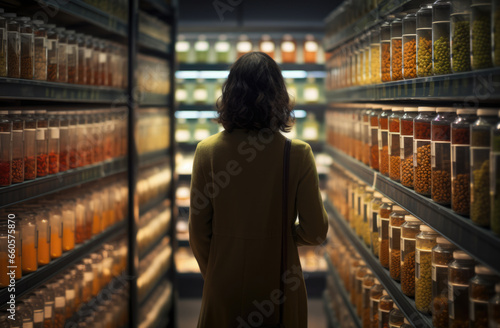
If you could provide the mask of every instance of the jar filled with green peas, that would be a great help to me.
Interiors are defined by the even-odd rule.
[[[451,40],[452,46],[451,50],[452,62],[452,69],[454,73],[461,72],[470,71],[471,67],[470,60],[470,0],[456,0],[452,2],[451,27]]]
[[[500,121],[492,128],[491,139],[491,152],[490,156],[491,166],[490,192],[491,198],[491,212],[490,227],[496,234],[500,234]],[[499,115],[500,118],[500,112]]]
[[[379,228],[378,221],[379,211],[382,204],[382,200],[383,196],[380,192],[374,192],[374,196],[371,202],[371,216],[369,217],[370,237],[370,245],[373,253],[377,258],[379,255]]]
[[[424,77],[433,75],[432,58],[432,6],[425,4],[421,5],[420,9],[417,13],[416,23],[417,45],[417,77]]]
[[[417,310],[426,314],[431,312],[432,292],[432,249],[436,244],[436,238],[441,236],[431,228],[425,225],[420,225],[420,233],[416,236],[415,285],[415,302]]]
[[[492,58],[491,33],[491,10],[492,8],[490,0],[473,0],[471,7],[471,28],[470,32],[471,42],[471,65],[473,70],[488,68],[493,66]]]
[[[451,5],[449,1],[443,0],[438,0],[432,4],[432,31],[433,53],[433,71],[435,75],[451,74],[451,62],[450,39],[450,23]]]
[[[475,260],[463,251],[453,251],[453,262],[450,263],[448,267],[448,293],[449,327],[457,328],[462,327],[469,327],[469,281],[474,275]]]

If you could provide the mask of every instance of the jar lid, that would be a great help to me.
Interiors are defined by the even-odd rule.
[[[469,108],[465,109],[461,108],[459,109],[457,109],[457,114],[459,115],[476,114],[477,110],[475,109]],[[500,112],[499,113],[500,115]]]
[[[496,293],[500,293],[500,283],[497,283],[495,286],[495,291]]]
[[[404,107],[404,112],[416,112],[418,111],[418,107]]]
[[[392,106],[392,111],[403,111],[404,109],[404,107],[400,106],[394,106],[393,108]]]
[[[401,211],[405,211],[401,206],[395,205],[392,207],[392,211],[394,212]]]
[[[477,115],[480,116],[497,116],[499,112],[497,109],[489,109],[481,108],[477,110]]]
[[[465,260],[472,260],[473,258],[463,251],[459,250],[457,250],[453,252],[453,257],[454,259]]]
[[[0,110],[0,115],[8,115],[9,113],[9,111],[7,110]]]
[[[434,230],[430,227],[424,224],[420,226],[420,231],[429,232],[434,232]]]
[[[21,110],[9,110],[9,114],[16,114],[14,115],[18,114],[17,115],[21,114]]]
[[[456,108],[452,107],[437,107],[436,110],[437,113],[448,112],[456,112]]]
[[[412,215],[405,215],[405,221],[410,222],[420,222],[421,220],[416,217]]]
[[[395,309],[399,310],[399,308],[394,302],[393,307],[393,309]]]
[[[435,112],[436,110],[436,108],[435,107],[419,106],[418,108],[418,112]]]
[[[385,290],[382,291],[382,296],[388,295],[387,291]]]
[[[383,197],[382,200],[383,203],[392,203],[392,202],[389,198],[385,197]]]
[[[366,191],[369,192],[374,192],[374,188],[372,187],[366,187]]]
[[[443,237],[437,237],[436,240],[437,243],[440,244],[451,244],[449,245],[453,244],[445,238]]]
[[[383,111],[388,111],[392,110],[393,107],[388,105],[382,105],[381,107]]]
[[[404,318],[404,322],[405,324],[409,324],[409,323],[408,319]]]
[[[380,284],[380,282],[378,278],[374,278],[374,284]]]
[[[493,275],[495,274],[494,271],[487,267],[483,265],[476,265],[475,269],[475,273],[477,274],[486,275]]]
[[[380,192],[376,191],[374,194],[374,197],[377,198],[383,198],[383,196]]]
[[[36,110],[34,111],[36,115],[37,114],[44,114],[48,111],[41,109]]]

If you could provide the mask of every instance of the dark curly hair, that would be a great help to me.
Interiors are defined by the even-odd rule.
[[[279,131],[288,132],[293,124],[293,104],[289,96],[280,68],[270,56],[261,52],[252,52],[242,56],[232,66],[228,77],[222,87],[222,95],[217,101],[218,120],[229,133],[234,129],[258,130],[267,128],[275,132]]]

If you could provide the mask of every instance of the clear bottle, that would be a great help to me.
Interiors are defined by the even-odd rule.
[[[400,281],[401,275],[401,226],[405,221],[405,216],[409,214],[409,213],[399,206],[394,205],[392,208],[392,212],[390,216],[389,225],[389,269],[391,278],[397,281]]]
[[[47,51],[47,81],[55,82],[58,81],[58,58],[59,60],[58,53],[58,37],[59,37],[54,24],[45,24],[41,26],[46,30],[47,36],[47,45],[46,43]]]
[[[451,204],[451,125],[456,117],[456,109],[452,107],[437,107],[436,111],[437,114],[431,123],[431,168],[431,196],[434,201],[445,206]]]
[[[4,110],[0,110],[0,186],[7,186],[11,185],[12,181],[13,172],[12,171],[13,162],[12,161],[12,152],[13,154],[12,145],[13,132],[12,130],[13,126],[13,122],[8,116],[8,111]]]
[[[499,326],[500,322],[500,283],[495,284],[495,296],[490,299],[489,302],[488,306],[489,322],[489,328],[495,328]]]
[[[371,323],[370,310],[371,309],[370,304],[370,293],[372,288],[378,281],[373,274],[367,274],[363,279],[362,286],[361,307],[361,312],[362,326],[369,328]]]
[[[423,313],[431,313],[432,291],[432,249],[436,244],[436,239],[440,235],[427,225],[420,225],[420,232],[416,238],[416,251],[415,255],[416,260],[415,269],[415,302],[417,310]]]
[[[451,125],[451,147],[452,165],[451,169],[452,181],[452,210],[461,215],[469,216],[470,210],[470,126],[477,118],[475,109],[458,109],[456,119]]]
[[[36,210],[37,214],[36,216],[37,250],[37,256],[38,266],[40,267],[49,263],[51,259],[50,252],[51,236],[50,217],[50,213],[39,206]]]
[[[470,39],[470,0],[457,0],[451,2],[452,6],[451,23],[451,42],[452,46],[451,50],[452,62],[452,71],[455,73],[469,71],[471,70]]]
[[[59,258],[62,254],[62,235],[63,229],[62,210],[60,205],[58,201],[49,202],[50,209],[49,213],[50,229],[50,255],[51,259]]]
[[[47,44],[47,29],[44,24],[43,20],[33,20],[34,42],[34,79],[37,80],[47,81],[47,57],[48,53]]]
[[[319,49],[319,45],[317,41],[315,39],[313,35],[309,34],[305,36],[304,49],[303,56],[304,54],[304,63],[316,64],[318,61],[317,54]]]
[[[297,46],[296,42],[290,34],[285,34],[282,39],[280,47],[281,53],[281,62],[284,63],[296,63],[296,60]]]
[[[434,118],[436,109],[433,107],[418,107],[419,114],[414,120],[414,186],[415,192],[427,196],[431,196],[431,122]]]
[[[488,327],[488,319],[489,315],[488,310],[488,301],[495,296],[495,284],[500,283],[500,277],[495,274],[492,270],[485,266],[481,265],[477,265],[475,268],[475,276],[470,280],[469,293],[470,309],[469,313],[470,317],[470,327]]]
[[[21,233],[22,237],[22,273],[25,274],[36,271],[38,268],[38,263],[37,244],[38,246],[37,236],[36,213],[30,212],[26,212],[22,214],[22,218],[20,224]]]
[[[422,4],[417,14],[417,20],[416,24],[417,32],[417,77],[424,77],[433,75],[433,66],[432,61],[433,57],[432,34],[432,6],[428,4]]]
[[[364,65],[365,64],[364,59],[365,46],[366,39],[365,35],[361,35],[357,40],[357,53],[356,51],[357,60],[356,58],[357,64],[357,80],[359,85],[365,85],[365,82]]]
[[[448,266],[453,260],[453,253],[457,248],[449,241],[442,237],[436,238],[437,245],[433,247],[432,252],[432,304],[431,308],[432,316],[432,321],[435,328],[447,328],[449,319],[448,304]]]
[[[420,232],[420,226],[422,223],[419,219],[411,215],[405,215],[405,221],[401,227],[401,241],[400,246],[401,250],[401,287],[402,291],[407,297],[415,297],[415,265],[416,237]]]
[[[401,163],[400,127],[401,123],[400,123],[403,113],[404,107],[400,106],[393,106],[392,109],[392,113],[389,119],[389,137],[388,141],[389,155],[389,177],[393,180],[398,182],[400,181]]]
[[[4,10],[0,8],[0,76],[2,77],[6,77],[7,75],[7,32],[6,25],[7,19],[3,16],[4,14]]]
[[[205,35],[199,35],[197,40],[194,44],[195,57],[195,61],[198,63],[205,63],[208,61],[209,45]]]
[[[75,243],[75,230],[76,220],[75,209],[76,205],[74,200],[72,198],[68,198],[63,201],[62,207],[62,211],[63,231],[62,235],[63,249],[64,252],[74,249]]]
[[[378,130],[379,134],[378,137],[379,147],[379,167],[380,173],[386,176],[389,176],[389,154],[388,135],[389,119],[388,119],[391,114],[392,106],[382,106],[382,111],[379,116],[378,119],[379,126]]]
[[[237,58],[239,58],[245,54],[251,52],[253,48],[253,44],[252,43],[249,39],[247,35],[240,35],[236,44],[236,52]]]
[[[22,111],[22,117],[25,126],[24,131],[24,180],[32,180],[36,178],[37,174],[37,140],[36,142],[37,134],[37,122],[33,110]]]
[[[190,50],[190,45],[189,41],[186,41],[185,36],[181,34],[181,35],[178,36],[178,39],[175,46],[176,53],[176,57],[179,63],[184,63],[188,62],[188,58]]]
[[[432,4],[432,16],[433,22],[432,26],[433,58],[433,71],[435,75],[452,74],[451,67],[450,33],[450,25],[451,5],[449,1],[445,0],[438,0]]]
[[[405,322],[405,317],[401,311],[397,306],[396,304],[393,304],[393,309],[390,311],[389,316],[389,327],[391,328],[402,327]]]
[[[384,22],[380,28],[380,45],[381,67],[381,78],[382,82],[387,82],[391,81],[391,27],[389,22]]]
[[[414,118],[418,115],[418,111],[417,107],[409,106],[404,108],[404,113],[400,120],[400,145],[401,149],[400,151],[401,159],[400,157],[401,165],[400,180],[402,185],[406,187],[413,188],[414,171],[413,148],[413,122]]]
[[[394,303],[392,299],[387,293],[384,289],[382,297],[381,296],[380,301],[378,309],[379,313],[378,322],[378,327],[381,328],[389,328],[389,315],[392,309],[393,309]]]
[[[491,27],[491,16],[492,6],[490,0],[472,0],[471,11],[471,27],[470,32],[471,42],[470,40],[471,48],[471,66],[473,70],[489,68],[493,66],[492,58]]]
[[[58,166],[59,172],[66,172],[69,168],[69,122],[66,111],[59,111],[54,114],[54,125],[57,119],[59,122],[59,164]]]
[[[87,71],[86,60],[85,56],[86,46],[86,42],[85,35],[81,33],[79,33],[74,36],[76,36],[77,44],[77,68],[78,66],[76,83],[83,85],[88,84],[86,83]],[[116,58],[113,62],[115,63],[117,62]]]
[[[371,136],[370,133],[370,118],[371,108],[367,108],[363,110],[361,114],[362,120],[361,132],[362,138],[362,153],[361,158],[363,163],[368,166],[369,165],[370,157]]]
[[[218,36],[218,40],[215,44],[214,46],[216,61],[218,63],[230,63],[229,56],[231,48],[230,44],[227,40],[227,35],[222,34]]]
[[[371,208],[371,214],[369,218],[370,234],[370,244],[373,254],[378,257],[379,255],[379,232],[378,217],[381,205],[383,204],[382,199],[383,198],[382,194],[378,192],[374,192],[373,196],[374,196],[370,204]]]
[[[490,226],[492,231],[497,234],[500,234],[500,177],[499,173],[500,167],[500,123],[498,123],[492,128],[491,137],[491,150],[490,159],[491,163],[490,176],[490,196],[491,209]],[[499,115],[500,118],[500,112]]]
[[[69,169],[73,169],[78,167],[77,155],[78,135],[77,133],[78,119],[77,115],[73,112],[67,112],[68,124],[68,138],[67,140],[69,152],[68,154],[69,162]]]
[[[379,233],[379,256],[380,264],[384,267],[388,269],[389,267],[389,226],[390,216],[393,207],[392,203],[389,199],[384,197],[382,200],[382,204],[380,207],[378,219]]]
[[[37,177],[42,177],[48,175],[49,171],[48,141],[48,118],[46,114],[46,110],[35,110],[35,116],[37,124],[36,127],[36,150],[37,156],[36,163],[37,173]]]
[[[470,217],[473,223],[481,226],[488,227],[490,222],[490,217],[491,213],[490,208],[490,162],[491,130],[497,120],[498,110],[492,109],[478,109],[477,113],[478,118],[471,126],[471,173],[471,194]]]
[[[469,327],[469,280],[474,276],[475,260],[462,251],[454,251],[453,255],[454,261],[449,264],[448,269],[448,294],[449,316],[449,327],[452,328]]]
[[[369,60],[370,58],[370,32],[367,32],[364,37],[365,37],[363,44],[364,49],[363,64],[363,70],[364,68],[363,75],[363,81],[365,85],[370,84],[371,80],[371,64]]]
[[[57,50],[58,58],[58,82],[68,82],[68,39],[66,33],[66,29],[62,27],[56,27],[55,31],[58,37],[58,52]]]
[[[49,287],[45,285],[38,288],[34,293],[43,300],[43,304],[44,308],[43,312],[44,314],[43,324],[43,328],[52,328],[54,324],[54,316],[55,298],[55,294],[53,289]]]
[[[7,21],[6,23],[7,33],[7,76],[13,78],[20,78],[20,50],[21,46],[20,39],[20,24],[16,19],[17,15],[13,13],[6,13],[2,15]]]
[[[403,46],[403,75],[404,79],[411,79],[417,77],[417,63],[416,65],[417,53],[416,40],[417,36],[416,31],[416,13],[409,13],[403,20],[402,34]]]
[[[374,279],[374,284],[370,290],[370,328],[378,328],[379,309],[380,299],[382,297],[384,290],[383,286],[379,283],[378,279]]]
[[[381,48],[380,41],[380,29],[377,27],[371,30],[370,37],[370,74],[371,78],[370,80],[371,84],[376,84],[382,82],[381,77],[381,61],[380,52]]]
[[[23,302],[29,303],[33,311],[33,328],[44,328],[44,300],[39,295],[32,293],[28,295],[27,296],[27,297]]]
[[[391,22],[391,80],[394,81],[403,80],[403,75],[402,66],[403,62],[402,39],[402,19],[397,18]]]

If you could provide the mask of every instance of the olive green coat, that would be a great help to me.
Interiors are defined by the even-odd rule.
[[[257,327],[276,324],[278,320],[279,303],[282,299],[279,288],[281,249],[282,189],[283,156],[285,139],[280,133],[249,132],[239,129],[229,133],[225,131],[210,137],[199,143],[195,154],[191,186],[191,201],[189,225],[190,244],[205,281],[198,327],[215,328]],[[289,199],[289,240],[287,253],[288,269],[284,277],[286,290],[285,299],[284,323],[286,328],[307,328],[307,296],[298,254],[297,245],[319,245],[326,237],[328,223],[319,190],[317,173],[313,155],[309,144],[293,139],[290,156]],[[295,222],[298,213],[299,221]]]

